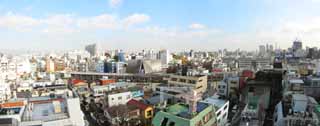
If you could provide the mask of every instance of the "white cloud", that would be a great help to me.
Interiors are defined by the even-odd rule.
[[[21,30],[36,26],[40,25],[41,23],[42,22],[38,20],[28,16],[19,15],[10,13],[7,14],[3,16],[0,16],[0,27],[2,27],[10,29]]]
[[[79,17],[75,15],[66,14],[58,15],[54,15],[46,17],[38,18],[23,15],[8,13],[0,17],[0,29],[9,29],[21,32],[22,31],[33,30],[39,32],[45,33],[49,35],[58,37],[65,34],[75,36],[76,40],[87,39],[84,37],[88,33],[95,30],[104,31],[117,30],[122,31],[119,38],[112,38],[118,42],[125,41],[129,42],[122,44],[134,43],[140,41],[145,44],[138,44],[143,46],[143,48],[157,46],[155,43],[159,42],[159,46],[170,48],[183,48],[187,47],[192,48],[241,48],[253,50],[257,48],[259,44],[267,44],[263,42],[267,42],[273,44],[277,43],[283,48],[290,46],[293,40],[297,37],[303,41],[305,45],[316,46],[320,46],[317,41],[320,40],[320,17],[312,17],[295,20],[288,20],[278,23],[269,24],[268,26],[258,25],[252,26],[250,30],[239,32],[229,32],[205,26],[206,25],[195,23],[190,25],[186,28],[180,28],[176,26],[168,27],[144,25],[139,25],[139,27],[132,27],[139,24],[143,24],[151,20],[149,16],[145,14],[133,14],[122,18],[109,14],[104,14],[87,17]],[[98,36],[90,35],[90,40]],[[75,34],[67,34],[69,33],[77,33]],[[100,40],[104,42],[108,40]]]
[[[113,8],[115,8],[119,7],[122,3],[124,1],[120,0],[109,0],[109,6]]]
[[[191,29],[205,29],[207,27],[205,25],[197,23],[192,23],[194,24],[190,24],[189,27]]]
[[[42,20],[43,23],[48,25],[59,26],[65,26],[72,25],[74,22],[74,20],[72,16],[67,14],[63,15],[56,15],[50,16]]]
[[[134,14],[127,17],[128,18],[123,19],[123,23],[125,27],[129,27],[133,25],[144,23],[148,22],[150,19],[151,18],[147,15],[143,14]]]
[[[82,29],[82,28],[87,29],[113,29],[117,28],[119,24],[118,23],[117,19],[112,15],[106,14],[101,14],[103,15],[93,16],[95,17],[80,18],[77,23],[78,27]]]
[[[40,18],[36,18],[29,16],[9,13],[0,17],[0,28],[4,28],[12,30],[21,31],[30,31],[28,30],[41,31],[47,33],[55,32],[58,33],[70,33],[78,31],[95,30],[101,29],[106,30],[123,30],[131,26],[144,23],[149,21],[150,17],[145,14],[133,14],[123,18],[119,18],[114,15],[108,14],[103,14],[95,16],[87,17],[78,17],[74,15],[68,14],[63,14],[53,15],[45,17]]]

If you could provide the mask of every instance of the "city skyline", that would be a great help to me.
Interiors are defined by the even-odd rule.
[[[144,0],[139,1],[127,0],[101,0],[97,1],[79,0],[60,1],[48,0],[47,1],[33,0],[29,1],[25,0],[20,1],[16,0],[0,0],[0,33],[3,37],[0,41],[1,49],[20,49],[43,50],[53,50],[82,49],[86,44],[97,43],[103,48],[122,49],[139,49],[152,48],[156,49],[165,48],[172,50],[194,49],[200,50],[234,49],[241,48],[248,50],[257,50],[259,45],[271,44],[283,48],[290,47],[293,40],[297,38],[301,40],[306,46],[319,46],[320,24],[319,6],[320,1],[316,0],[307,0],[303,1],[295,0],[286,0],[282,1],[268,0],[255,1],[251,0],[244,0],[235,2],[230,0],[222,1],[207,0],[203,1],[191,1],[185,2],[180,0],[172,1],[164,1],[156,0],[152,1]]]

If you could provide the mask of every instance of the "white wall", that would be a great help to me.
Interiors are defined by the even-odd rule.
[[[229,106],[229,101],[225,103],[222,107],[217,110],[216,109],[216,114],[220,112],[220,114],[217,118],[217,120],[221,120],[220,121],[217,125],[218,126],[225,126],[225,124],[226,124],[228,120],[227,121]],[[222,116],[226,115],[225,116],[225,117]]]
[[[68,111],[70,118],[70,119],[72,123],[73,124],[77,126],[83,126],[85,125],[84,118],[83,120],[84,116],[84,115],[81,110],[80,106],[80,102],[79,98],[68,98],[67,101]]]
[[[109,94],[108,97],[108,103],[109,107],[114,106],[121,104],[126,104],[131,98],[132,100],[132,97],[131,92],[122,92],[124,93]],[[121,99],[118,98],[121,97]]]

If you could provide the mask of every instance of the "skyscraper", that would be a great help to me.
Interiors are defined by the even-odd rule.
[[[295,40],[293,43],[292,47],[293,51],[294,52],[298,50],[302,49],[302,42],[298,40]]]
[[[88,51],[91,57],[96,56],[97,52],[97,44],[92,44],[85,46],[85,50]]]
[[[260,55],[264,55],[266,52],[266,47],[264,45],[260,45],[259,48],[259,53]]]
[[[167,50],[162,50],[159,52],[161,63],[164,67],[167,67],[168,63],[170,62],[171,58],[170,52]]]

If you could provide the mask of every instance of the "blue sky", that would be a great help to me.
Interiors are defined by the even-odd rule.
[[[232,49],[241,48],[255,50],[259,44],[276,44],[283,48],[289,47],[293,39],[300,38],[307,46],[319,46],[320,32],[320,0],[204,0],[0,0],[0,34],[2,34],[0,42],[2,49],[41,49],[45,50],[62,49],[78,49],[89,43],[98,43],[104,49],[113,49],[117,48],[128,49],[137,49],[152,48],[156,49],[165,48],[175,50],[188,49],[192,48],[202,50],[214,50],[224,48]]]

